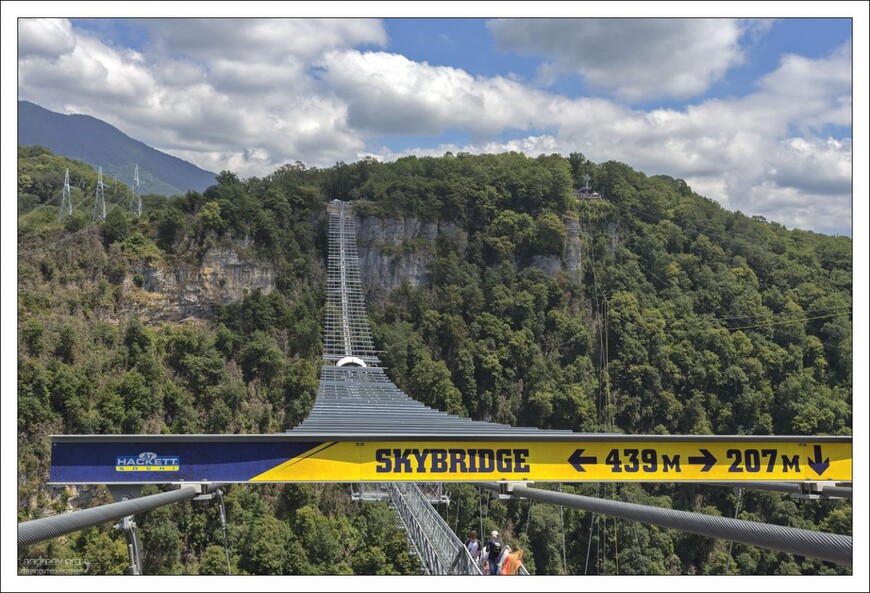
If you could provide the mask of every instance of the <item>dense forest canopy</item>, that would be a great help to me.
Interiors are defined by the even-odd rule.
[[[18,333],[19,521],[66,509],[71,492],[46,489],[50,433],[243,433],[283,431],[305,419],[316,394],[320,361],[326,239],[325,203],[336,198],[354,201],[358,216],[451,222],[463,231],[461,240],[441,233],[433,244],[427,284],[374,293],[369,305],[375,339],[392,380],[410,395],[430,406],[476,419],[552,428],[637,434],[852,434],[852,240],[785,228],[774,222],[725,210],[674,178],[644,175],[619,162],[592,163],[582,155],[460,154],[382,162],[372,159],[320,169],[289,163],[266,177],[242,179],[225,170],[208,190],[169,198],[145,195],[140,219],[127,214],[128,191],[120,185],[106,196],[110,211],[105,221],[91,222],[96,173],[85,164],[53,155],[40,147],[19,147]],[[469,485],[450,486],[451,504],[438,509],[459,532],[496,529],[526,549],[526,566],[536,574],[834,574],[850,570],[819,561],[594,515],[582,511],[497,499]],[[414,574],[421,569],[384,503],[351,504],[345,485],[231,486],[228,495],[230,557],[234,574]],[[275,268],[275,292],[252,291],[240,302],[203,306],[201,314],[178,322],[156,322],[133,313],[144,266],[197,263],[211,246],[234,245]],[[564,484],[563,491],[721,515],[787,525],[851,535],[851,504],[846,501],[799,501],[777,493],[685,484]],[[213,574],[226,571],[217,512],[176,505],[141,516],[145,573]],[[105,525],[18,553],[94,558],[94,572],[117,573],[126,565],[123,536]],[[583,264],[577,273],[547,273],[533,264],[537,257],[565,258],[568,224],[578,224]],[[66,167],[75,183],[73,217],[58,223],[59,199]],[[587,174],[602,200],[579,198]],[[91,504],[109,499],[100,489]]]

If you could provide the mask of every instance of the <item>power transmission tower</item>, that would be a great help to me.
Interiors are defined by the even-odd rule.
[[[72,213],[72,207],[69,174],[69,170],[67,167],[65,174],[61,205],[60,208],[60,223],[64,221],[65,216],[71,217]]]
[[[130,214],[140,217],[142,213],[142,205],[141,196],[139,192],[139,183],[140,185],[138,165],[136,163],[135,168],[132,190],[132,193],[129,208]]]
[[[102,173],[102,166],[99,170],[97,186],[93,219],[105,220],[106,216],[106,208],[104,194],[104,187]]]

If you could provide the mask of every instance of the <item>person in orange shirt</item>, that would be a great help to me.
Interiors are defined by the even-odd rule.
[[[516,549],[509,553],[503,563],[501,574],[504,575],[516,575],[522,565],[523,552],[522,548],[518,547]]]

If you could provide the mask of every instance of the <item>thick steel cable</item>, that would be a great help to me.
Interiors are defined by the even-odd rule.
[[[18,546],[28,545],[67,534],[104,523],[121,519],[127,516],[149,511],[170,504],[192,499],[200,493],[198,487],[186,486],[176,490],[109,504],[97,507],[29,521],[18,524]],[[213,484],[206,490],[211,492],[218,488],[221,484]]]
[[[578,508],[592,512],[657,525],[710,537],[732,540],[743,544],[767,548],[802,556],[806,556],[844,565],[852,566],[852,537],[809,530],[754,522],[637,504],[543,490],[517,485],[510,492],[517,497],[525,497],[550,503]],[[479,487],[500,491],[499,483],[478,483]]]
[[[820,493],[823,498],[833,497],[840,498],[845,498],[852,499],[852,487],[830,486],[824,486]]]
[[[781,492],[796,495],[816,495],[823,498],[852,498],[852,488],[847,486],[838,486],[834,485],[820,484],[818,491],[804,490],[801,483],[762,482],[710,482],[705,484],[711,486],[718,486],[732,488],[738,488],[762,490]]]

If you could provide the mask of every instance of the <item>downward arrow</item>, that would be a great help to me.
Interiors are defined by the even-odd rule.
[[[704,467],[699,471],[707,472],[716,464],[717,458],[711,454],[709,450],[705,449],[699,449],[699,452],[704,455],[701,457],[696,457],[692,456],[688,457],[688,464],[704,464]]]
[[[579,472],[586,472],[582,464],[597,464],[597,457],[591,456],[581,456],[585,449],[578,449],[569,457],[568,462]]]
[[[808,458],[809,466],[820,476],[827,470],[830,464],[830,459],[829,457],[822,460],[822,453],[820,445],[814,445],[814,453],[815,459]]]

